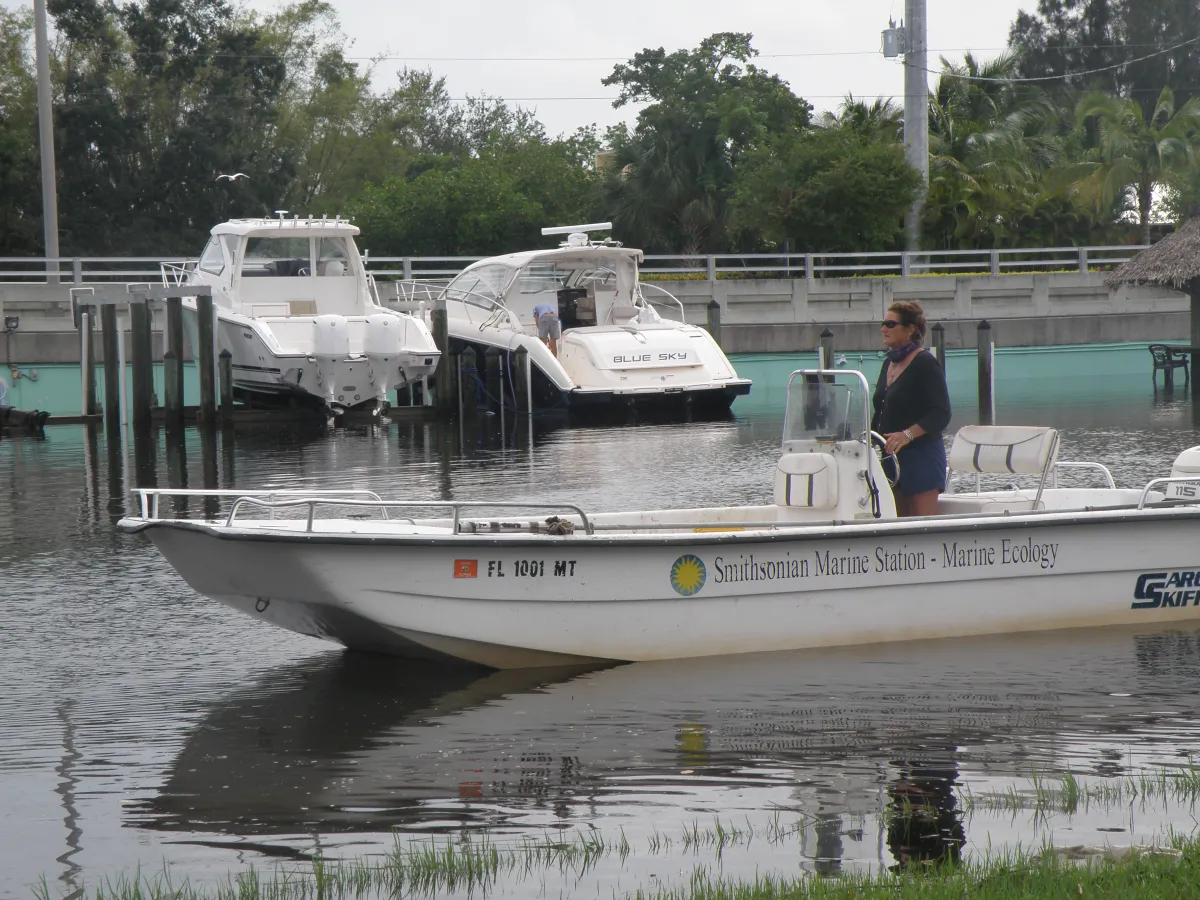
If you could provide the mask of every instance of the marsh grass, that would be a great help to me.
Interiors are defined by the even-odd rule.
[[[1056,814],[1072,815],[1081,811],[1111,811],[1119,807],[1142,806],[1163,803],[1193,809],[1200,797],[1200,768],[1191,761],[1183,769],[1165,768],[1135,776],[1116,779],[1108,778],[1094,782],[1082,781],[1070,772],[1054,777],[1047,777],[1034,773],[1030,780],[1030,790],[1018,790],[1012,786],[1003,791],[974,793],[968,788],[959,788],[956,793],[959,808],[969,815],[979,812],[997,812],[1018,813],[1026,810],[1037,816]]]
[[[620,895],[639,900],[775,900],[779,898],[813,898],[817,900],[931,900],[971,898],[1002,900],[1078,897],[1101,898],[1184,898],[1200,896],[1200,838],[1169,835],[1171,847],[1126,851],[1116,856],[1100,851],[1059,851],[1045,844],[1039,851],[1007,850],[978,860],[899,873],[845,874],[832,877],[756,875],[753,880],[730,879],[713,867],[696,864],[684,884]],[[541,864],[582,868],[602,854],[626,853],[627,843],[593,838],[568,842],[551,840],[523,842],[508,850],[488,841],[460,842],[464,847],[431,842],[382,859],[348,862],[314,859],[310,870],[277,869],[271,876],[253,869],[212,887],[196,888],[186,882],[174,884],[168,869],[148,878],[141,873],[104,882],[76,895],[80,900],[324,900],[437,896],[445,892],[485,897],[500,874],[533,871]],[[707,845],[721,846],[721,833],[729,836],[746,830],[725,828],[720,832],[702,831],[699,839]],[[45,881],[34,894],[46,900],[53,896]]]

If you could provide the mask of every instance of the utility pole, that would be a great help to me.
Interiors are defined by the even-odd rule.
[[[34,0],[35,51],[36,63],[40,152],[45,248],[45,254],[49,258],[46,265],[48,283],[58,283],[58,258],[59,253],[56,172],[53,132],[52,100],[45,0]]]
[[[905,0],[906,11],[904,141],[908,161],[922,176],[921,194],[910,209],[906,219],[910,250],[920,249],[920,225],[925,196],[929,181],[927,25],[926,0]]]

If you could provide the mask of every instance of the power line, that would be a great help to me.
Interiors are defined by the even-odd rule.
[[[948,77],[971,81],[1001,83],[1039,83],[1063,81],[1111,71],[1161,56],[1200,42],[1199,36],[1151,54],[1107,66],[1084,71],[1051,76],[1042,76],[1027,78],[976,76],[947,70],[935,70],[926,67],[923,71]]]

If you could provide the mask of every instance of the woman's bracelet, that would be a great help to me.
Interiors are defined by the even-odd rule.
[[[904,429],[902,432],[907,439],[909,443],[913,443],[914,437],[909,429]]]

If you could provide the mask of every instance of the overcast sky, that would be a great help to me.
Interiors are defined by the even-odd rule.
[[[374,0],[332,0],[353,45],[347,54],[366,57],[384,53],[398,58],[380,63],[376,83],[385,85],[403,63],[445,75],[453,97],[483,93],[515,99],[535,109],[551,135],[595,122],[603,126],[632,116],[610,106],[614,90],[599,83],[615,64],[645,47],[688,48],[717,31],[751,31],[764,68],[785,78],[794,90],[819,109],[834,108],[848,91],[866,97],[903,95],[903,74],[899,60],[885,60],[880,53],[880,35],[890,16],[901,19],[905,0],[605,0],[598,2],[551,0],[431,0],[421,3]],[[959,57],[967,50],[993,57],[1005,47],[1009,27],[1020,8],[1035,9],[1037,0],[928,0],[930,67],[936,69],[939,52]],[[248,0],[254,8],[266,11],[279,5],[273,0]]]

